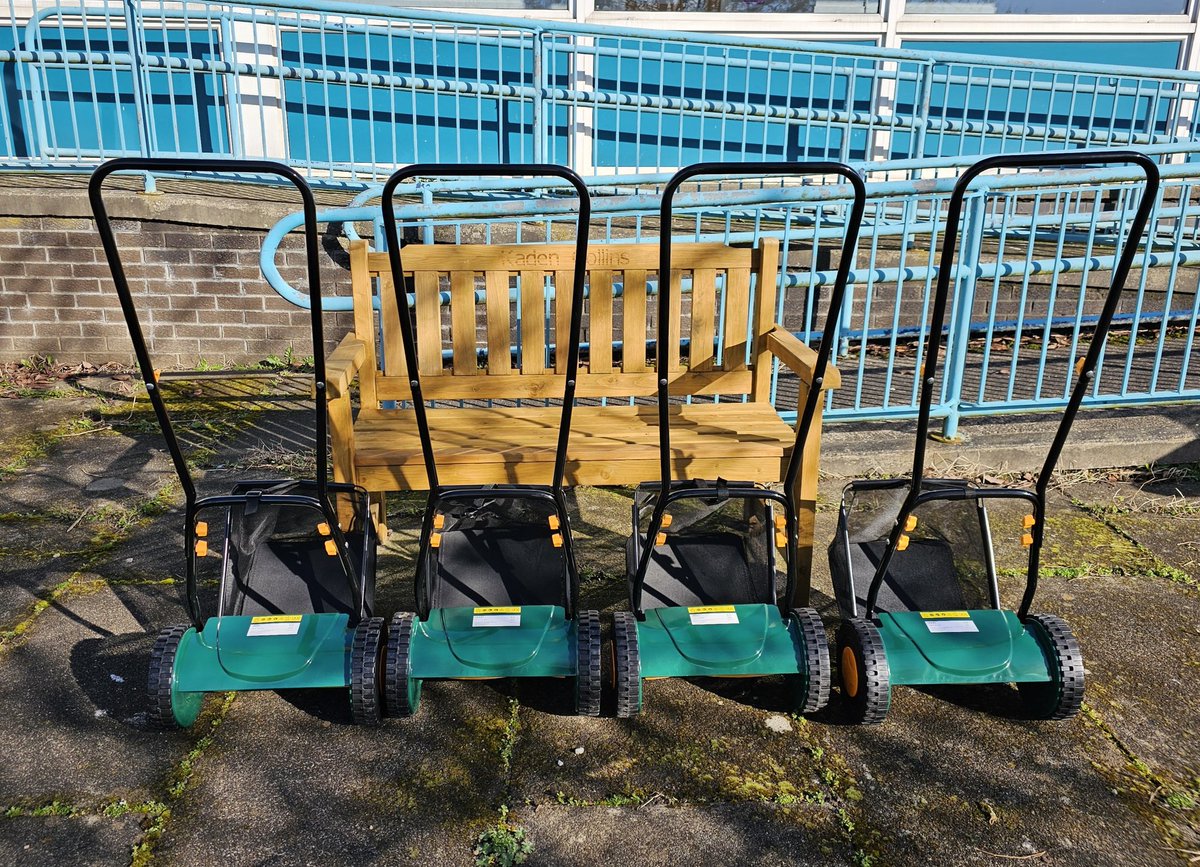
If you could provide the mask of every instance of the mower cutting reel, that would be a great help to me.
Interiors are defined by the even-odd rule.
[[[348,690],[352,717],[359,723],[378,724],[382,716],[382,661],[386,624],[373,616],[376,538],[363,488],[327,482],[325,371],[315,200],[303,178],[288,167],[265,161],[225,160],[218,171],[204,160],[128,158],[109,161],[92,173],[89,197],[146,388],[185,496],[186,590],[192,625],[165,628],[152,648],[148,684],[151,722],[161,726],[189,726],[198,718],[206,693],[321,687]],[[107,176],[121,171],[205,173],[223,172],[278,176],[295,185],[303,198],[314,358],[316,470],[315,480],[274,479],[238,481],[228,494],[200,498],[172,426],[141,327],[102,193]],[[215,614],[207,617],[200,596],[200,586],[218,585]]]
[[[667,352],[671,322],[670,293],[658,292],[658,341],[657,364],[660,449],[660,481],[639,486],[634,497],[632,532],[626,547],[630,611],[616,613],[611,654],[618,717],[640,713],[644,679],[699,676],[735,677],[781,675],[788,681],[792,707],[800,713],[816,712],[828,702],[831,674],[825,629],[815,609],[791,607],[796,580],[798,512],[794,497],[800,456],[814,420],[832,342],[865,207],[865,186],[856,172],[837,162],[808,163],[701,163],[679,171],[664,188],[661,208],[660,277],[671,274],[672,199],[681,184],[703,175],[838,176],[850,185],[853,196],[845,224],[841,256],[830,308],[831,312],[797,427],[797,438],[784,477],[783,492],[750,481],[672,480]]]
[[[853,481],[843,492],[836,536],[829,549],[831,575],[842,619],[837,646],[842,695],[853,721],[876,724],[888,715],[893,685],[1015,683],[1029,717],[1060,720],[1077,714],[1083,698],[1084,670],[1079,644],[1069,626],[1059,617],[1029,613],[1037,585],[1045,522],[1047,485],[1084,396],[1092,389],[1097,363],[1124,284],[1157,197],[1160,174],[1150,158],[1132,151],[995,156],[978,162],[959,179],[951,197],[922,374],[917,438],[911,479]],[[1142,196],[1123,246],[1086,356],[1078,362],[1076,383],[1034,489],[974,485],[960,480],[923,478],[924,454],[963,201],[974,179],[995,169],[1056,168],[1133,163],[1146,174]],[[1026,589],[1016,612],[1002,607],[993,547],[992,508],[998,503],[1019,504],[1023,514],[1017,532],[1029,553]]]
[[[409,381],[430,491],[422,527],[415,582],[417,611],[395,614],[385,654],[387,706],[391,714],[404,717],[418,711],[424,681],[548,677],[572,679],[575,713],[596,716],[600,710],[600,626],[598,612],[578,610],[578,576],[563,483],[575,385],[574,374],[565,375],[553,478],[548,485],[440,486],[419,375],[414,373]],[[563,178],[574,187],[579,199],[569,334],[558,334],[556,352],[566,352],[565,371],[577,371],[585,281],[590,202],[585,184],[573,171],[553,165],[428,165],[414,165],[393,174],[383,190],[384,227],[399,310],[406,310],[403,257],[393,203],[395,188],[406,179],[431,176]],[[419,371],[416,339],[410,318],[401,316],[400,329],[408,371]]]

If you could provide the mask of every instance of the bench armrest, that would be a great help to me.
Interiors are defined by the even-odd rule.
[[[327,393],[330,399],[335,399],[349,395],[350,386],[366,358],[366,345],[351,334],[346,336],[326,360],[326,371]]]
[[[811,386],[817,357],[817,353],[780,324],[776,324],[766,335],[766,346],[768,351],[777,358],[806,384]],[[826,369],[822,385],[822,390],[837,388],[841,385],[840,371],[830,363]]]

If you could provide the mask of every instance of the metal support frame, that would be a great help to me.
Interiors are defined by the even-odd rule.
[[[417,164],[398,170],[387,180],[382,191],[383,224],[397,307],[401,336],[415,418],[430,492],[422,524],[418,575],[428,554],[434,514],[440,501],[447,498],[503,496],[511,498],[552,498],[556,504],[567,562],[567,614],[573,618],[577,605],[579,579],[563,485],[578,372],[591,208],[589,192],[582,178],[568,168],[549,164]],[[403,256],[394,198],[397,187],[410,179],[434,177],[478,178],[499,178],[523,176],[535,179],[558,178],[573,187],[578,197],[574,210],[576,214],[576,238],[573,268],[572,301],[560,420],[551,485],[509,485],[502,489],[475,487],[446,487],[439,483],[436,462],[421,385],[415,332],[408,311],[408,295],[404,282]],[[429,614],[426,605],[421,612],[423,618]],[[425,603],[430,595],[427,588]]]
[[[1045,155],[1001,155],[980,160],[959,178],[949,204],[946,235],[943,241],[925,363],[920,376],[921,398],[909,491],[900,509],[879,562],[866,600],[865,617],[873,617],[878,596],[908,519],[920,504],[937,499],[972,497],[1023,497],[1033,502],[1034,516],[1026,588],[1018,614],[1023,621],[1028,614],[1037,587],[1040,555],[1044,534],[1046,490],[1076,415],[1093,382],[1093,378],[1116,307],[1159,195],[1160,173],[1157,164],[1146,155],[1131,151],[1100,152]],[[989,171],[1046,168],[1057,169],[1111,163],[1134,164],[1145,176],[1145,184],[1115,266],[1103,308],[1084,358],[1080,361],[1075,385],[1042,467],[1033,493],[1009,488],[962,489],[963,494],[922,488],[924,466],[943,325],[951,288],[964,200],[974,180]]]
[[[215,166],[210,160],[135,158],[116,158],[100,166],[91,176],[88,189],[90,204],[133,346],[137,364],[168,449],[185,498],[185,541],[187,561],[187,591],[192,619],[198,629],[203,627],[194,566],[195,520],[198,512],[212,506],[228,506],[235,502],[245,503],[250,496],[284,505],[305,505],[321,511],[337,547],[338,559],[360,602],[365,593],[352,565],[347,542],[330,495],[327,444],[327,392],[316,205],[312,190],[297,171],[281,164],[259,160],[222,162]],[[131,290],[104,197],[105,179],[118,172],[152,174],[170,172],[198,173],[241,172],[275,176],[295,186],[303,202],[306,260],[313,353],[315,412],[316,497],[279,496],[269,489],[239,496],[198,497],[196,486],[170,419]],[[274,486],[291,480],[277,480],[267,484]]]
[[[844,228],[839,262],[824,333],[813,371],[813,377],[798,420],[796,440],[785,471],[783,495],[748,485],[733,483],[723,495],[780,500],[785,509],[788,547],[786,588],[782,601],[776,599],[784,613],[790,608],[796,582],[798,511],[794,490],[799,471],[802,452],[823,393],[821,388],[833,349],[833,336],[837,326],[866,202],[866,187],[859,173],[843,163],[825,161],[773,163],[700,163],[684,168],[668,181],[662,192],[659,216],[660,231],[659,290],[657,294],[657,336],[655,360],[659,438],[660,480],[645,540],[630,589],[631,608],[640,621],[645,615],[640,602],[654,544],[669,502],[685,498],[714,496],[714,490],[697,486],[694,482],[678,483],[672,480],[670,435],[670,374],[667,351],[673,315],[670,305],[670,291],[664,290],[672,271],[673,208],[676,193],[683,184],[697,178],[719,176],[734,172],[773,177],[807,178],[836,175],[850,186],[852,206]]]

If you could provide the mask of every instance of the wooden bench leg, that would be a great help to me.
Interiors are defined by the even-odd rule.
[[[819,402],[809,436],[802,446],[802,459],[793,494],[797,509],[798,527],[798,536],[796,572],[796,582],[792,603],[794,607],[807,607],[810,603],[810,598],[819,474],[819,463],[823,406]],[[803,406],[806,397],[802,383],[799,406]]]
[[[356,484],[356,477],[354,465],[353,422],[351,403],[348,394],[327,402],[330,441],[332,445],[332,463],[334,482]],[[353,505],[348,497],[339,495],[337,504],[339,524],[345,529],[350,529],[354,518]]]
[[[386,523],[387,514],[386,507],[386,492],[369,492],[369,514],[375,525],[378,541],[384,544],[388,539],[388,529]]]

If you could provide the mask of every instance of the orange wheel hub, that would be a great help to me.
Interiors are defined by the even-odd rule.
[[[858,669],[856,656],[852,648],[848,646],[842,649],[840,666],[843,688],[847,697],[852,698],[856,697],[859,686]]]

